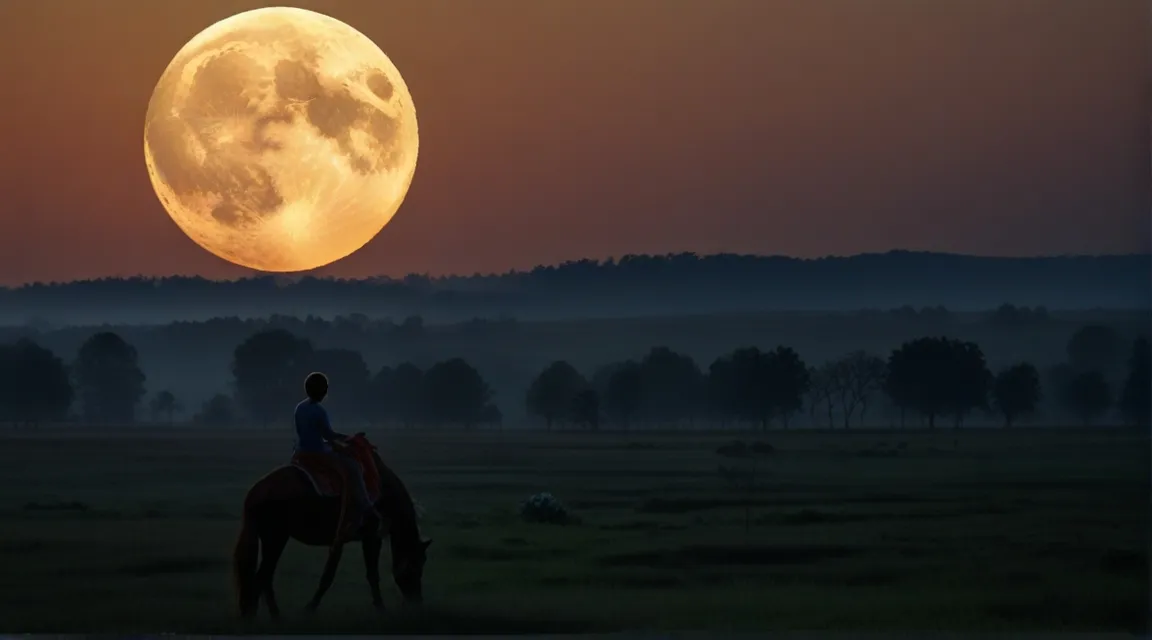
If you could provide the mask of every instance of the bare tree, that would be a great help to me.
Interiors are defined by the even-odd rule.
[[[886,365],[883,359],[858,349],[831,363],[829,369],[831,386],[834,394],[839,398],[845,428],[849,428],[853,417],[859,408],[859,423],[863,423],[869,400],[872,395],[881,391],[886,369]]]
[[[820,367],[812,369],[810,373],[811,383],[809,393],[810,403],[809,410],[814,426],[816,422],[816,410],[822,406],[826,409],[829,429],[834,426],[833,416],[834,402],[834,395],[836,388],[832,363],[826,363]]]

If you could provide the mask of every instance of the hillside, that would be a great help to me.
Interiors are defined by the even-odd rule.
[[[900,251],[810,260],[768,256],[710,255],[626,256],[618,260],[573,262],[502,274],[432,278],[414,275],[399,279],[334,280],[305,276],[264,276],[228,282],[186,277],[109,279],[32,285],[0,290],[0,323],[9,325],[152,324],[225,316],[264,317],[275,314],[330,317],[358,313],[372,317],[420,315],[433,322],[451,322],[477,317],[513,316],[522,320],[545,320],[793,310],[834,311],[941,305],[957,311],[990,309],[1004,302],[1055,309],[1145,309],[1152,306],[1152,256],[1144,254],[1106,256],[998,258]]]

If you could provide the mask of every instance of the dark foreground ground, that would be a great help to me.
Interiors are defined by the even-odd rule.
[[[358,552],[347,553],[337,581],[317,615],[296,613],[316,585],[325,551],[290,544],[276,582],[286,619],[243,626],[233,616],[228,561],[246,486],[288,456],[289,434],[168,430],[110,432],[45,430],[0,432],[0,632],[363,633],[581,633],[651,630],[776,631],[780,637],[869,637],[794,635],[782,632],[899,632],[919,638],[927,631],[1041,633],[1145,631],[1148,605],[1149,441],[1137,431],[1032,429],[919,432],[774,432],[753,437],[771,443],[777,452],[758,469],[758,489],[750,501],[727,484],[716,467],[742,464],[716,456],[716,447],[741,434],[370,433],[423,506],[425,534],[434,538],[426,578],[427,605],[423,611],[378,615],[371,608]],[[567,526],[523,524],[516,515],[519,501],[538,491],[550,491],[570,506],[581,522]]]

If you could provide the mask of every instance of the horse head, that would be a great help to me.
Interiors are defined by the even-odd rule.
[[[392,568],[394,580],[405,601],[411,604],[417,604],[423,601],[422,585],[423,573],[427,558],[427,550],[433,541],[429,539],[416,538],[415,544],[397,544],[397,540],[393,538]]]
[[[422,586],[424,569],[427,559],[427,551],[432,541],[421,536],[418,525],[415,504],[403,483],[395,473],[386,465],[373,446],[372,455],[380,473],[383,501],[392,508],[382,510],[382,515],[387,518],[391,549],[393,578],[405,601],[413,604],[421,602],[423,598]]]

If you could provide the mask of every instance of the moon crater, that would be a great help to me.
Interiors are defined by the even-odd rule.
[[[276,7],[245,12],[212,25],[188,42],[169,64],[153,92],[145,122],[145,158],[152,184],[169,215],[190,238],[217,256],[254,269],[285,272],[312,269],[342,258],[362,247],[384,227],[402,203],[412,179],[418,152],[418,132],[411,97],[400,73],[382,51],[364,35],[335,19],[302,9]]]

